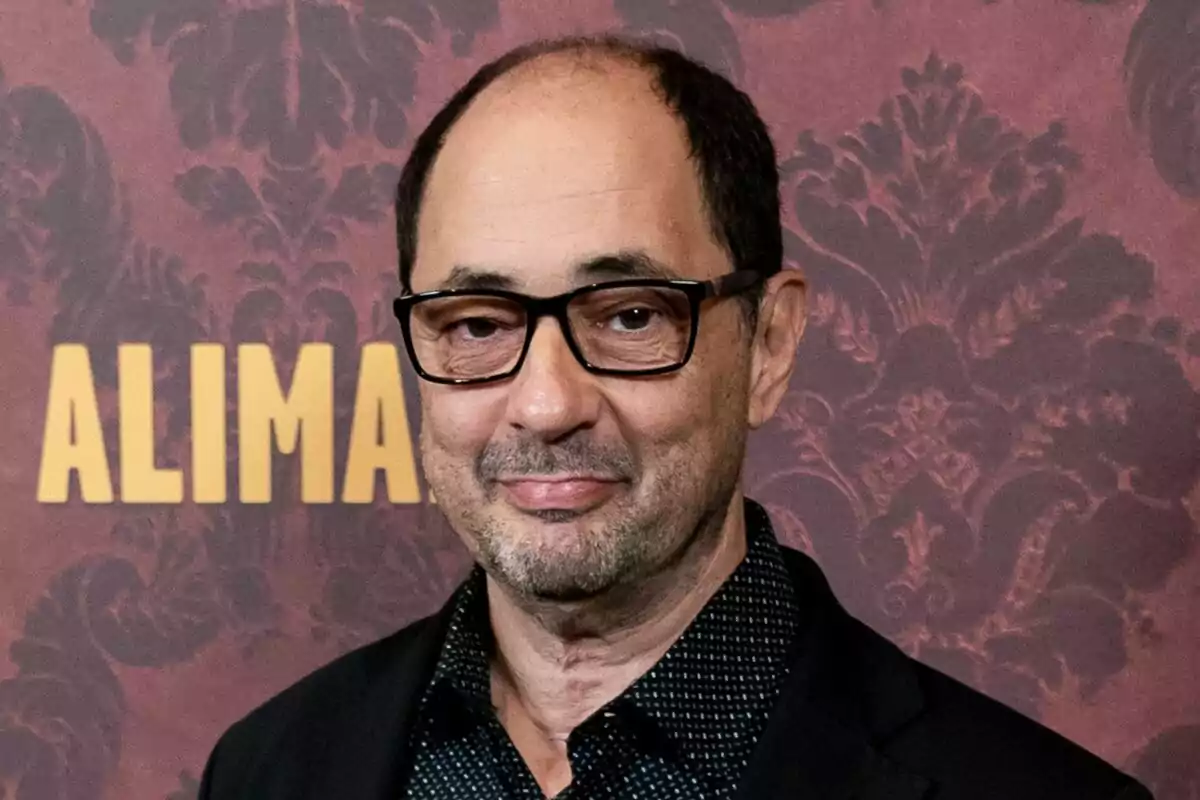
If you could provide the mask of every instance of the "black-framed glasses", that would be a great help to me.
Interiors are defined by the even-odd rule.
[[[709,281],[646,279],[627,279],[584,286],[556,296],[541,298],[499,289],[462,289],[438,290],[402,296],[394,300],[394,312],[400,323],[407,351],[418,375],[429,382],[457,385],[475,384],[506,379],[520,371],[540,317],[555,317],[571,351],[585,370],[600,375],[647,376],[663,374],[682,368],[690,359],[695,345],[701,304],[705,299],[727,297],[749,290],[761,281],[758,271],[739,270]]]

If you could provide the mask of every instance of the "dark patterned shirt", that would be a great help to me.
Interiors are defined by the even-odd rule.
[[[572,732],[567,743],[573,783],[556,797],[560,800],[691,798],[727,798],[733,793],[781,690],[798,624],[797,601],[767,514],[761,506],[748,500],[745,507],[748,544],[744,560],[660,661],[617,698],[600,709]],[[478,800],[490,798],[541,800],[544,795],[495,714],[491,701],[489,658],[492,646],[484,575],[478,567],[453,597],[450,625],[432,681],[423,699],[415,729],[414,761],[406,796],[414,800]]]

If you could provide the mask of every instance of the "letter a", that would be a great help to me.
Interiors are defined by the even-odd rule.
[[[384,470],[389,501],[393,503],[416,503],[420,501],[411,437],[396,349],[392,344],[373,343],[365,346],[361,355],[358,381],[342,499],[348,503],[369,503],[373,500],[377,470]]]
[[[114,495],[89,354],[84,346],[79,344],[63,344],[55,346],[52,356],[51,372],[37,492],[38,501],[44,503],[64,503],[68,500],[71,470],[77,470],[82,498],[85,503],[112,503]]]

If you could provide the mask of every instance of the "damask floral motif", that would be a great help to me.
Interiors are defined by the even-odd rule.
[[[1125,58],[1130,112],[1135,123],[1148,132],[1153,160],[1164,181],[1180,194],[1192,198],[1200,198],[1200,6],[1190,0],[1148,0],[1131,34]]]
[[[376,224],[386,217],[399,171],[394,165],[383,163],[369,167],[362,163],[344,168],[332,187],[317,162],[287,167],[265,158],[262,175],[254,188],[239,169],[233,167],[215,168],[208,166],[194,167],[176,178],[176,189],[184,200],[202,212],[202,219],[213,225],[236,225],[255,251],[271,253],[292,263],[301,262],[304,256],[332,250],[347,231],[350,222]]]
[[[411,507],[379,506],[315,508],[311,515],[309,533],[312,551],[327,573],[321,601],[311,608],[313,637],[319,641],[332,638],[341,650],[361,645],[394,631],[404,621],[432,613],[465,574],[470,560],[437,508],[426,505]]]
[[[785,164],[793,190],[788,255],[808,273],[814,290],[810,330],[801,351],[795,386],[767,439],[777,463],[796,463],[751,487],[774,509],[791,508],[805,534],[799,542],[823,561],[852,608],[916,654],[1009,701],[1033,709],[1046,693],[1087,695],[1125,666],[1127,638],[1154,631],[1138,598],[1158,588],[1195,547],[1194,525],[1183,503],[1200,473],[1200,398],[1185,379],[1178,357],[1180,332],[1168,344],[1121,315],[1150,298],[1154,267],[1112,236],[1085,233],[1083,221],[1060,219],[1071,174],[1082,167],[1059,122],[1030,138],[986,111],[981,97],[964,83],[962,69],[931,56],[923,70],[903,70],[904,91],[881,106],[880,114],[830,147],[806,132]]]
[[[155,517],[123,520],[112,531],[117,542],[132,548],[127,555],[109,554],[84,557],[52,580],[43,598],[27,613],[23,634],[11,647],[10,656],[18,671],[14,677],[0,682],[0,752],[7,754],[0,766],[0,785],[14,787],[16,798],[93,798],[101,795],[106,780],[120,757],[122,724],[125,711],[124,691],[111,665],[159,667],[186,661],[215,637],[222,626],[212,587],[204,567],[203,548],[196,536],[182,532],[172,513]]]
[[[303,344],[326,341],[334,346],[335,440],[339,449],[334,463],[343,466],[357,383],[360,345],[365,341],[387,339],[391,336],[378,309],[373,310],[368,331],[352,299],[363,278],[349,262],[336,258],[338,247],[354,225],[373,225],[384,221],[399,170],[391,164],[355,165],[344,168],[336,181],[326,181],[319,162],[288,167],[264,159],[263,176],[253,186],[238,168],[196,167],[176,178],[176,190],[210,224],[236,226],[258,259],[244,261],[236,270],[241,283],[224,332],[232,343],[268,343],[280,377],[290,375]],[[293,459],[274,459],[277,508],[283,508],[295,494],[298,463]],[[238,438],[237,413],[230,397],[229,473],[236,483]],[[389,273],[390,281],[372,292],[381,299],[394,291],[394,273]],[[229,386],[237,379],[236,358],[227,360]]]
[[[37,270],[36,255],[44,243],[44,234],[32,217],[30,206],[36,202],[41,190],[37,178],[27,167],[28,162],[17,121],[22,96],[19,92],[15,98],[10,95],[5,84],[3,72],[0,70],[0,97],[5,98],[0,105],[0,281],[4,284],[6,299],[13,304],[29,303],[30,284]]]
[[[18,673],[0,684],[0,787],[13,788],[13,797],[88,798],[99,796],[120,755],[125,696],[112,665],[159,667],[187,660],[216,636],[222,626],[219,595],[209,578],[206,547],[171,510],[156,514],[132,513],[113,526],[114,552],[85,556],[53,578],[41,600],[27,613],[23,633],[9,653]],[[178,456],[169,446],[182,438],[187,404],[187,351],[193,339],[204,339],[210,313],[201,280],[185,281],[180,260],[135,240],[100,136],[53,92],[37,87],[18,87],[0,95],[0,238],[17,267],[0,279],[26,281],[16,294],[21,300],[35,277],[53,284],[57,311],[50,328],[50,341],[87,341],[91,346],[94,373],[101,392],[116,389],[116,344],[127,341],[150,342],[158,358],[160,396],[169,413],[162,442],[167,462]]]
[[[77,117],[56,94],[39,87],[18,87],[0,97],[0,188],[0,256],[0,281],[8,279],[8,292],[18,300],[28,296],[30,279],[40,279],[54,287],[57,310],[50,327],[51,342],[89,342],[95,379],[101,390],[117,389],[117,345],[123,342],[149,342],[154,348],[161,397],[166,398],[167,426],[163,447],[167,459],[173,459],[187,429],[188,359],[191,342],[210,338],[214,321],[203,278],[185,278],[180,258],[137,240],[132,234],[128,209],[114,180],[105,147],[93,127]],[[115,436],[110,436],[110,460],[115,457]]]
[[[239,169],[197,167],[178,177],[175,187],[211,224],[235,226],[262,260],[246,261],[237,270],[244,283],[230,315],[227,333],[232,342],[264,342],[269,345],[281,378],[291,373],[303,344],[324,341],[334,346],[334,483],[341,486],[358,379],[360,347],[366,342],[394,339],[387,299],[395,292],[395,272],[381,274],[370,314],[360,314],[351,298],[363,275],[335,256],[351,225],[375,225],[385,220],[399,170],[390,164],[348,166],[334,181],[326,181],[319,162],[285,167],[266,158],[262,176],[253,187]],[[428,603],[449,591],[445,576],[461,572],[461,548],[455,550],[429,508],[336,506],[307,508],[307,538],[324,591],[310,609],[313,638],[345,650],[379,635],[428,610]],[[281,550],[285,511],[297,500],[299,460],[273,459],[273,504],[257,509],[257,522],[246,519],[248,511],[238,511],[239,520],[218,527],[229,535],[213,541],[213,558],[222,566],[228,553],[231,563],[217,572],[224,593],[246,612],[247,647],[253,647],[257,636],[271,635],[274,613],[265,579],[265,554]],[[238,479],[238,424],[231,397],[228,472],[234,485]],[[416,402],[415,378],[405,371],[406,396]],[[251,531],[256,545],[252,554],[242,545]],[[419,431],[419,417],[414,404],[408,414]],[[236,380],[236,365],[231,358],[229,381]]]
[[[352,353],[359,343],[359,319],[349,295],[349,283],[355,280],[355,271],[348,262],[328,258],[353,223],[376,224],[385,218],[399,170],[390,164],[348,166],[331,187],[317,163],[287,167],[265,160],[263,176],[254,188],[239,169],[198,166],[179,176],[175,184],[182,197],[201,212],[204,220],[216,225],[236,225],[252,249],[267,260],[245,261],[237,270],[247,285],[234,307],[229,332],[234,342],[267,342],[281,364],[290,367],[302,342],[326,341]],[[350,371],[341,382],[352,392],[355,372]],[[340,368],[356,366],[342,361]]]
[[[267,505],[230,504],[205,507],[204,520],[193,523],[200,531],[208,562],[208,576],[213,586],[213,595],[223,630],[233,636],[243,656],[250,658],[261,645],[283,635],[281,622],[282,612],[270,582],[270,570],[278,564],[283,554],[280,511]]]
[[[359,344],[359,318],[349,297],[347,283],[354,279],[354,269],[344,261],[321,257],[335,250],[351,223],[377,223],[384,218],[398,170],[390,164],[345,167],[332,187],[316,163],[287,167],[265,159],[263,175],[254,188],[239,169],[198,166],[177,177],[176,187],[183,199],[200,211],[204,220],[214,225],[235,225],[261,260],[246,261],[237,268],[246,285],[233,309],[228,330],[234,342],[267,342],[282,366],[292,366],[301,343],[326,340],[350,352]]]
[[[330,0],[201,0],[185,3],[167,0],[92,0],[92,32],[108,44],[121,64],[133,64],[138,38],[148,29],[153,48],[164,50],[172,65],[170,92],[181,141],[190,148],[203,149],[215,140],[235,136],[245,149],[268,148],[273,159],[282,164],[304,164],[311,160],[321,144],[339,150],[349,134],[371,134],[386,147],[399,147],[408,132],[407,110],[415,89],[415,68],[422,43],[430,42],[438,25],[452,30],[455,53],[463,54],[476,33],[493,25],[499,16],[495,0],[466,3],[433,3],[426,0],[370,0],[341,3]]]

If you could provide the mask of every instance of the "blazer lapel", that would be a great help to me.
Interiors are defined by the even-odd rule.
[[[847,615],[838,605],[815,563],[797,553],[785,551],[806,619],[799,636],[788,682],[739,788],[737,800],[771,800],[793,798],[808,800],[919,800],[930,790],[930,781],[889,760],[880,749],[886,738],[922,711],[922,696],[909,661],[900,652]]]

